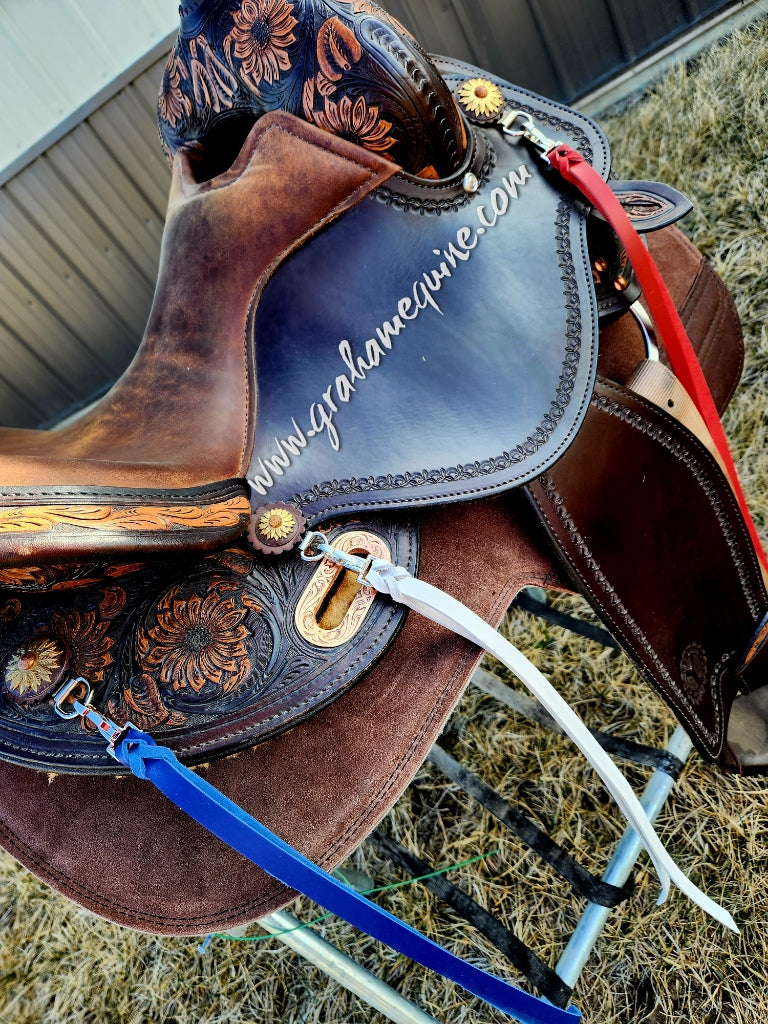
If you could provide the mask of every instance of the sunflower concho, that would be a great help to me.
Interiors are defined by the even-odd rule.
[[[488,79],[474,78],[463,83],[458,91],[458,100],[462,110],[474,123],[485,124],[495,122],[501,112],[504,105],[504,97],[499,87]]]
[[[2,687],[7,695],[19,704],[30,704],[42,701],[59,686],[64,677],[69,666],[69,652],[64,641],[50,637],[40,636],[27,641],[15,650],[7,660],[2,670]]]
[[[306,520],[299,510],[294,506],[281,503],[275,503],[258,508],[252,515],[248,535],[249,540],[256,550],[266,554],[279,554],[292,549],[299,541],[306,527]]]

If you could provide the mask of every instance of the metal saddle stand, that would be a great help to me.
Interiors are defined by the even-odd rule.
[[[558,1007],[566,1008],[612,910],[632,896],[631,874],[643,847],[634,830],[628,826],[614,850],[600,879],[591,874],[526,816],[472,772],[460,765],[438,742],[427,759],[453,789],[477,802],[517,837],[519,841],[565,880],[577,895],[586,899],[586,906],[553,969],[469,895],[432,866],[377,829],[367,841],[377,853],[414,880],[419,881],[502,952],[538,993]],[[434,1019],[287,911],[279,911],[259,920],[256,924],[396,1024],[437,1024]],[[644,745],[604,732],[593,733],[605,750],[613,756],[653,770],[640,799],[649,819],[655,823],[681,774],[694,745],[679,725],[664,750]],[[552,608],[544,591],[532,588],[520,592],[510,611],[524,612],[616,651],[619,647],[606,629]],[[534,700],[506,684],[492,672],[480,666],[470,684],[533,725],[562,735],[562,730]],[[209,952],[214,935],[200,945],[200,952]],[[252,929],[244,928],[230,933],[239,939]]]

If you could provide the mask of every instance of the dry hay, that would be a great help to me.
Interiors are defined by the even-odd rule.
[[[150,938],[104,923],[59,898],[5,856],[0,865],[0,1020],[5,1024],[213,1024],[217,1022],[378,1022],[385,1019],[289,953],[274,939],[247,945],[220,940],[202,957],[193,941]],[[663,908],[654,906],[658,888],[644,856],[637,872],[637,892],[630,906],[614,911],[575,993],[587,1021],[603,1024],[664,1024],[683,1020],[706,1024],[757,1024],[768,1019],[765,985],[768,844],[763,782],[725,778],[694,756],[660,820],[660,830],[677,860],[707,892],[734,911],[743,931],[739,937],[726,933],[674,891]],[[733,289],[744,324],[747,347],[745,382],[727,415],[727,426],[762,534],[768,522],[768,423],[764,397],[768,388],[768,94],[768,20],[750,30],[738,32],[691,66],[674,71],[658,89],[631,108],[606,120],[620,175],[666,180],[697,199],[685,228]],[[484,862],[451,875],[553,965],[584,906],[519,844],[426,766],[383,827],[434,865],[460,862],[481,853],[493,853]],[[490,698],[472,690],[463,700],[443,740],[459,759],[500,790],[596,872],[604,865],[604,852],[622,831],[619,814],[571,744],[513,716]],[[666,743],[675,722],[621,657],[518,613],[509,622],[510,635],[533,657],[591,725],[643,741]],[[330,918],[318,930],[442,1021],[488,1024],[503,1017]],[[505,961],[419,885],[381,896],[383,904],[479,964],[505,972]],[[383,884],[401,877],[365,846],[350,861]],[[314,908],[303,902],[291,908],[304,919],[314,916]],[[584,614],[583,603],[570,597],[560,602]],[[639,785],[648,774],[632,768],[630,778]]]

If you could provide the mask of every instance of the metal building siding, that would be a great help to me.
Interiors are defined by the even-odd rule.
[[[72,114],[155,48],[161,45],[177,24],[176,3],[172,0],[0,0],[0,170],[22,156],[63,123],[67,123]]]
[[[0,197],[0,424],[32,427],[55,419],[102,391],[128,365],[141,336],[154,289],[170,176],[157,136],[154,106],[163,65],[162,60],[4,185]]]
[[[735,4],[737,0],[388,0],[384,5],[416,35],[428,50],[462,58],[535,91],[566,102],[573,101],[695,25],[699,21]]]
[[[84,403],[111,383],[128,364],[142,334],[153,292],[170,177],[156,134],[155,102],[164,61],[162,57],[0,187],[0,424],[37,427]],[[565,99],[580,94],[694,21],[732,4],[732,0],[523,0],[384,0],[385,6],[410,27],[429,49],[467,59],[539,92]],[[84,81],[94,89],[102,79],[129,81],[128,72],[111,66],[122,33],[129,48],[148,44],[176,20],[175,0],[133,0],[129,3],[91,0],[0,0],[0,174],[3,166],[2,145],[11,124],[29,121],[34,134],[54,116],[72,117],[72,105],[82,102]],[[53,28],[59,33],[56,59],[47,57]],[[35,21],[46,26],[47,44],[32,31]],[[89,58],[79,57],[86,41]]]

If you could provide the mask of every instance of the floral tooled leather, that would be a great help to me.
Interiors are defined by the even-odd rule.
[[[393,161],[411,173],[440,178],[454,171],[462,158],[465,141],[463,124],[449,89],[412,36],[396,21],[369,0],[205,0],[182,12],[180,34],[165,67],[158,107],[160,136],[168,158],[183,147],[193,151],[216,149],[231,152],[249,125],[266,111],[283,109]],[[231,144],[222,141],[231,134]]]
[[[292,726],[340,695],[371,667],[393,639],[403,621],[404,610],[375,602],[343,644],[330,647],[307,639],[294,622],[296,609],[317,568],[299,558],[280,559],[259,555],[245,542],[199,558],[126,564],[96,563],[30,569],[33,587],[21,571],[11,570],[0,591],[0,757],[31,766],[59,771],[119,772],[98,734],[87,732],[79,721],[64,722],[55,712],[50,697],[65,678],[85,677],[93,687],[96,704],[121,725],[129,721],[172,746],[183,759],[197,763],[247,747]],[[368,528],[399,562],[415,568],[417,544],[413,526],[372,521]],[[349,533],[358,538],[357,526],[329,527],[330,540],[342,544]]]

